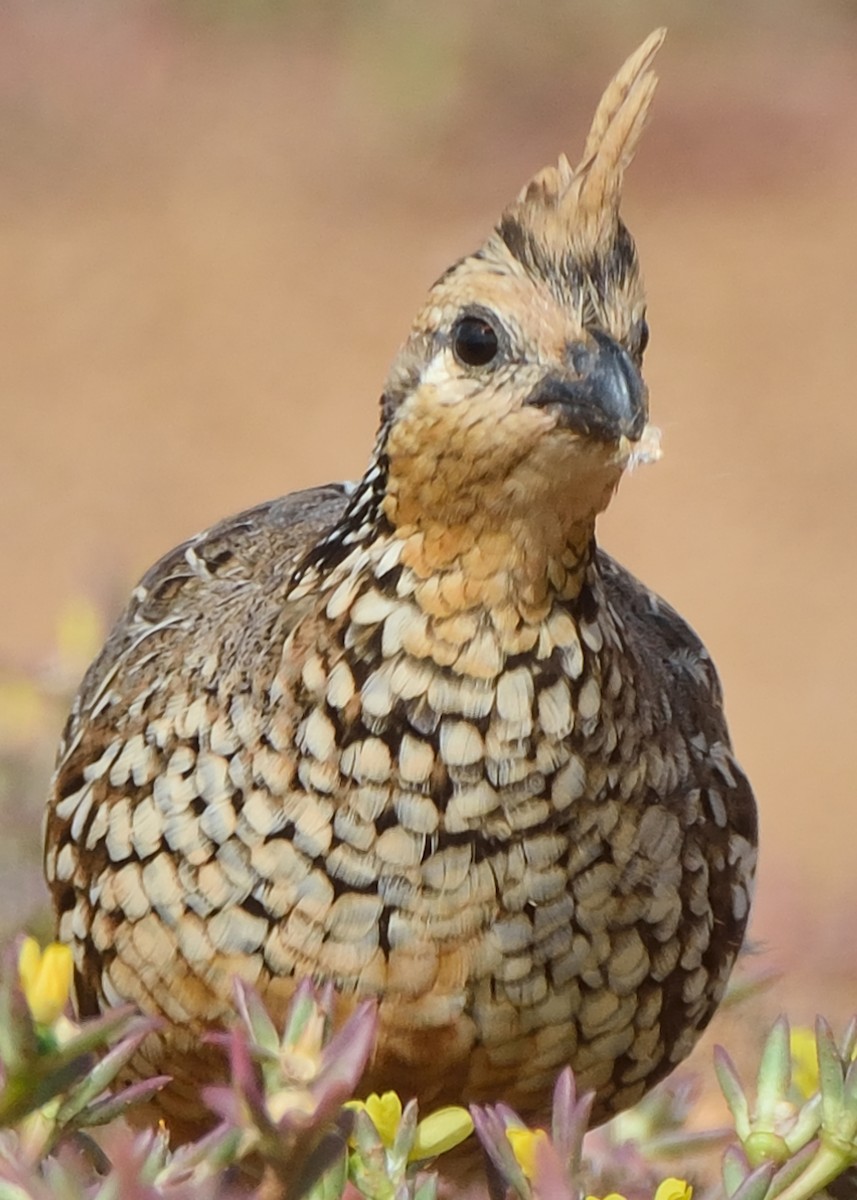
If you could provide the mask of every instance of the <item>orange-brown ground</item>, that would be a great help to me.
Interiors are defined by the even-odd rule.
[[[673,602],[709,642],[725,683],[733,734],[761,802],[762,857],[753,931],[766,962],[784,974],[762,1006],[807,1020],[818,1008],[839,1020],[857,1006],[855,822],[857,411],[853,364],[857,322],[857,21],[834,3],[717,5],[658,4],[537,6],[249,3],[240,19],[214,19],[216,5],[15,3],[0,11],[0,337],[0,560],[3,570],[0,640],[0,931],[21,926],[42,904],[37,865],[38,813],[61,713],[56,706],[32,728],[15,707],[33,700],[17,681],[46,660],[68,599],[87,596],[111,612],[135,576],[167,547],[224,514],[286,490],[359,473],[368,455],[385,368],[426,285],[457,255],[473,247],[528,173],[566,148],[574,158],[602,83],[648,29],[665,20],[675,26],[658,64],[662,82],[654,119],[630,176],[625,207],[649,281],[652,342],[646,363],[654,417],[664,430],[665,460],[626,481],[601,533],[607,547]],[[717,1037],[752,1038],[751,1028],[719,1017]]]

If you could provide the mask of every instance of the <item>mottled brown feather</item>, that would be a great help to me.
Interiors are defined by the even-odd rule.
[[[342,1017],[365,995],[379,998],[380,1038],[364,1087],[397,1089],[426,1103],[504,1100],[525,1112],[543,1114],[557,1071],[572,1063],[581,1089],[597,1090],[595,1120],[631,1104],[686,1055],[718,1004],[747,925],[757,834],[752,794],[731,750],[716,672],[698,637],[670,607],[595,546],[595,522],[644,439],[647,396],[641,377],[645,304],[633,242],[618,217],[618,191],[652,96],[654,34],[608,87],[578,170],[562,163],[536,177],[485,243],[435,284],[388,376],[377,448],[361,482],[296,493],[227,520],[172,551],[145,575],[81,687],[61,744],[48,810],[45,861],[61,935],[74,949],[79,1009],[89,1014],[128,999],[165,1020],[131,1064],[132,1073],[172,1072],[176,1080],[157,1101],[178,1138],[205,1121],[198,1088],[220,1066],[201,1036],[230,1017],[232,977],[249,979],[280,1015],[302,976],[334,982]],[[497,348],[488,364],[469,363],[458,342],[462,319],[477,319],[494,332]],[[634,431],[610,406],[633,407]]]

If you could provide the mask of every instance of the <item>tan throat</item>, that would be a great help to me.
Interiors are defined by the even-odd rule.
[[[609,462],[583,475],[568,461],[540,463],[536,455],[497,478],[451,479],[449,467],[432,475],[423,463],[392,463],[382,510],[393,530],[391,537],[401,545],[399,560],[420,581],[416,599],[429,616],[444,616],[477,608],[494,609],[511,605],[528,622],[542,619],[555,599],[574,599],[582,588],[594,538],[596,515],[607,505],[621,475],[621,466]]]
[[[415,576],[414,600],[427,616],[441,619],[477,609],[496,610],[507,609],[529,624],[543,620],[556,599],[567,600],[577,597],[583,585],[594,535],[594,517],[562,535],[551,519],[510,522],[505,529],[494,528],[488,523],[448,524],[426,521],[397,528],[393,537],[401,543],[400,563]]]

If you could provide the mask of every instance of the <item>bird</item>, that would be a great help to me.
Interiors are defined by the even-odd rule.
[[[64,730],[47,807],[44,863],[60,936],[74,951],[76,1010],[87,1017],[128,1001],[162,1021],[131,1063],[136,1074],[173,1076],[153,1103],[178,1139],[201,1124],[200,1084],[214,1071],[207,1034],[230,1020],[234,977],[254,985],[273,1014],[284,1013],[301,979],[333,984],[339,1020],[367,997],[378,1001],[378,1040],[364,1084],[418,1097],[420,1104],[504,1101],[524,1114],[545,1114],[557,1075],[571,1065],[580,1091],[594,1091],[593,1124],[631,1105],[686,1057],[718,1006],[746,932],[758,839],[754,795],[731,747],[718,674],[701,640],[677,612],[599,546],[595,526],[629,467],[657,452],[642,364],[649,328],[637,248],[620,214],[622,184],[653,102],[657,30],[627,60],[601,97],[578,165],[563,156],[528,181],[478,249],[455,262],[431,287],[384,384],[377,441],[361,480],[294,492],[224,520],[170,551],[144,575],[82,683]]]

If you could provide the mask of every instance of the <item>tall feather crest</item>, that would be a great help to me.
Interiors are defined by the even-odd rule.
[[[543,169],[534,176],[503,215],[503,222],[514,221],[530,233],[546,250],[562,254],[572,246],[594,250],[608,242],[615,233],[624,172],[632,160],[651,106],[657,80],[651,64],[665,37],[666,29],[658,29],[652,33],[626,61],[606,89],[596,111],[580,163],[573,169],[565,155],[561,155],[557,164]]]

